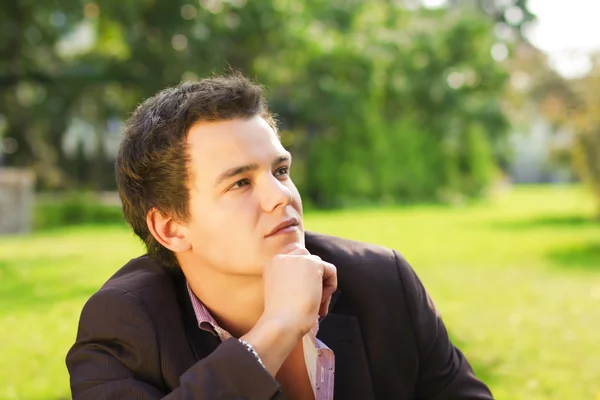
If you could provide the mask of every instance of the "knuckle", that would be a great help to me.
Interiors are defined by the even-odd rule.
[[[312,263],[319,264],[323,264],[323,262],[321,258],[315,255],[308,255],[310,256],[306,256]]]

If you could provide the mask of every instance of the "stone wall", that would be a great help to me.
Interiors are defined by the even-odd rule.
[[[27,233],[31,230],[34,190],[34,176],[32,172],[28,170],[8,168],[0,168],[0,235],[9,234]]]

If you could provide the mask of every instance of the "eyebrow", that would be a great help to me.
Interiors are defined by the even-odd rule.
[[[246,173],[251,171],[255,171],[259,169],[259,165],[255,163],[246,165],[239,166],[228,169],[223,172],[216,178],[215,182],[215,186],[219,185],[224,181],[232,178],[238,175]],[[291,156],[288,154],[277,157],[272,163],[272,167],[291,161]]]

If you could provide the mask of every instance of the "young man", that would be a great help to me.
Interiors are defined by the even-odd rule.
[[[139,106],[128,122],[116,164],[116,174],[125,218],[146,245],[148,254],[130,261],[90,298],[82,311],[77,338],[67,356],[73,399],[340,399],[492,399],[487,387],[474,376],[466,359],[449,341],[448,334],[425,289],[406,261],[394,250],[304,231],[300,196],[290,177],[291,155],[280,145],[274,120],[268,110],[260,87],[237,74],[187,83],[162,91]]]

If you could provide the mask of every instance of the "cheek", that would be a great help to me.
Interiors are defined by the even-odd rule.
[[[221,212],[221,209],[213,199],[203,197],[199,197],[190,201],[190,211],[192,220],[190,225],[193,226],[194,235],[199,239],[203,239],[212,235],[218,233],[218,226],[222,227],[224,222],[221,220],[227,215]]]
[[[291,192],[292,196],[292,204],[294,208],[298,211],[301,216],[303,212],[302,206],[302,202],[301,197],[295,185],[290,181],[290,185],[289,188]]]
[[[255,229],[255,223],[257,219],[257,207],[253,198],[241,196],[236,197],[230,196],[195,204],[194,215],[193,214],[195,229],[198,233],[207,237],[215,239],[228,238],[232,241]]]
[[[233,208],[221,206],[217,207],[213,204],[201,210],[197,210],[194,216],[194,220],[190,227],[190,239],[193,243],[196,252],[203,258],[208,260],[212,263],[218,265],[232,263],[237,251],[232,253],[231,249],[239,249],[247,244],[248,240],[247,235],[243,234],[248,230],[243,228],[247,223],[241,210]]]

